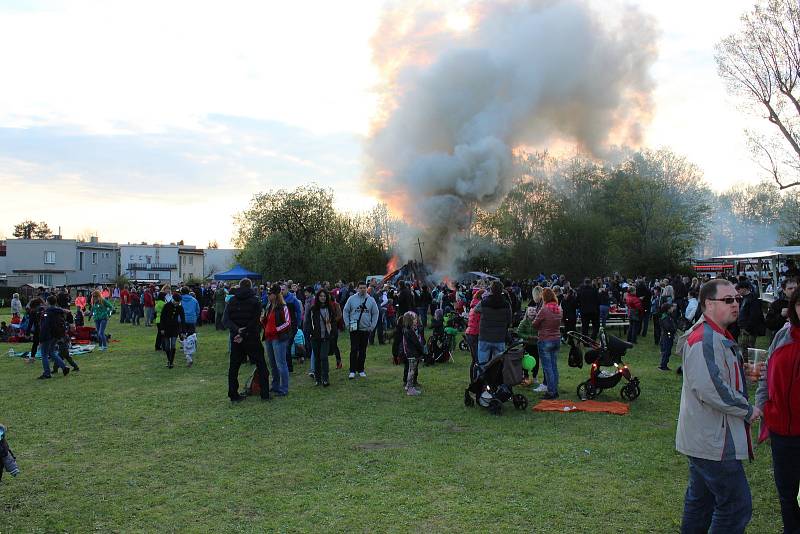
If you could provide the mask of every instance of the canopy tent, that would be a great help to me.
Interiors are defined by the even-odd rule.
[[[215,280],[239,280],[243,278],[258,279],[258,280],[262,279],[262,275],[248,270],[244,268],[239,264],[236,264],[233,268],[227,271],[215,274],[214,277]]]

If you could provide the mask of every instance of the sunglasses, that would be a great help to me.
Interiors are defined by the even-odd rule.
[[[738,303],[742,303],[743,297],[739,295],[735,296],[736,297],[730,296],[718,299],[716,298],[710,298],[706,300],[724,302],[725,304],[730,305],[734,303],[734,302]]]

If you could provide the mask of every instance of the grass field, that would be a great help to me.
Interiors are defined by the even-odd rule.
[[[42,368],[5,355],[11,345],[0,344],[0,422],[5,423],[22,472],[16,480],[6,474],[0,484],[0,532],[21,532],[677,532],[688,472],[685,459],[673,450],[680,390],[680,377],[656,371],[657,353],[650,337],[639,343],[626,359],[642,383],[642,394],[628,416],[516,412],[509,402],[500,418],[462,404],[469,356],[459,352],[455,363],[421,368],[422,397],[405,397],[401,385],[402,368],[390,364],[388,347],[369,347],[366,379],[347,381],[346,370],[332,370],[331,388],[315,388],[301,365],[295,367],[288,397],[265,402],[251,398],[236,406],[226,400],[227,337],[207,326],[199,328],[199,350],[194,368],[187,369],[178,353],[176,369],[167,370],[163,353],[153,352],[153,328],[119,325],[115,315],[108,329],[118,341],[109,352],[79,357],[80,373],[37,382]],[[759,446],[756,461],[746,466],[755,505],[749,532],[780,532],[781,523],[768,446]],[[563,349],[559,363],[562,396],[574,398],[576,385],[586,377],[587,369],[569,369]],[[620,400],[618,388],[603,393],[599,400]],[[349,348],[346,339],[342,344],[345,362]],[[8,309],[0,311],[0,319],[8,320]],[[243,366],[241,380],[251,369]],[[533,403],[538,394],[526,392]]]

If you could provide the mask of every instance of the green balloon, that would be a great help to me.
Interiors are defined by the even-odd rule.
[[[536,364],[536,360],[533,356],[529,354],[525,354],[522,360],[522,368],[526,370],[526,371],[530,371],[534,368]]]

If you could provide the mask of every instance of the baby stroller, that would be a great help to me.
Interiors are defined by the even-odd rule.
[[[430,337],[427,344],[427,353],[425,361],[426,365],[432,365],[436,363],[442,363],[452,361],[452,349],[455,333],[449,332],[450,328],[446,327],[443,332],[434,332]]]
[[[629,367],[622,360],[627,350],[634,345],[616,337],[606,335],[604,329],[600,328],[598,341],[574,331],[567,332],[568,343],[571,347],[569,361],[569,365],[573,367],[582,367],[580,344],[590,349],[584,354],[582,359],[591,366],[588,380],[578,385],[577,392],[579,399],[584,400],[594,399],[605,389],[610,389],[615,387],[623,377],[627,382],[619,392],[623,400],[632,401],[639,397],[641,391],[639,377],[632,377]],[[609,367],[608,371],[601,367]]]
[[[523,381],[522,359],[525,353],[522,341],[516,341],[510,345],[506,351],[496,356],[481,368],[475,364],[471,367],[471,381],[464,393],[464,405],[470,408],[476,404],[485,408],[493,415],[500,415],[503,403],[512,400],[515,408],[523,411],[528,405],[528,398],[521,394],[514,394],[512,388]]]

